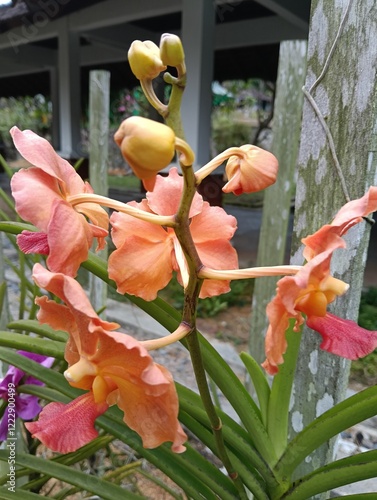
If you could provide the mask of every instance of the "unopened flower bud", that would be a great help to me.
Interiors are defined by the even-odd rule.
[[[177,35],[166,33],[161,36],[160,45],[160,56],[163,63],[168,66],[176,67],[184,63],[184,52],[182,44],[180,39]]]
[[[139,80],[152,79],[156,78],[160,73],[166,69],[166,67],[161,60],[159,47],[153,42],[148,40],[143,42],[139,40],[135,40],[132,44],[128,52],[128,60],[132,71]]]
[[[260,191],[275,183],[278,169],[278,162],[275,156],[271,153],[253,145],[244,145],[238,148],[246,154],[237,156],[231,156],[228,161],[225,169],[228,180],[227,184],[223,187],[223,191],[227,193],[232,192],[237,195],[244,193],[248,193]]]
[[[158,172],[168,166],[174,157],[175,151],[175,135],[172,129],[166,125],[143,117],[133,116],[123,121],[118,130],[114,136],[114,140],[120,148],[124,158],[129,164],[136,176],[143,180],[144,186],[149,190],[153,189],[155,177]],[[144,181],[152,181],[146,184]]]

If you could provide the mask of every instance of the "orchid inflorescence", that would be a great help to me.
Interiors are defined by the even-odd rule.
[[[345,248],[343,237],[349,229],[377,208],[377,187],[372,187],[362,198],[348,203],[339,211],[334,220],[303,240],[305,265],[239,269],[237,255],[230,241],[237,229],[237,220],[219,207],[211,206],[195,190],[203,180],[226,160],[227,182],[222,191],[238,194],[263,190],[275,182],[278,170],[278,161],[271,153],[252,145],[230,148],[197,170],[193,170],[194,154],[184,139],[176,110],[185,81],[186,71],[181,41],[174,35],[163,35],[160,46],[149,41],[132,43],[129,53],[129,62],[149,101],[166,120],[166,125],[136,116],[124,120],[115,135],[115,140],[135,175],[143,181],[147,194],[141,202],[122,203],[94,193],[89,183],[83,181],[70,164],[59,156],[48,142],[31,131],[21,131],[14,126],[11,132],[15,146],[32,167],[18,171],[10,181],[19,216],[34,225],[35,230],[22,232],[16,240],[22,252],[45,254],[47,270],[40,264],[34,265],[33,278],[38,286],[59,298],[61,304],[45,296],[35,299],[39,308],[38,321],[69,334],[64,356],[68,364],[65,376],[71,386],[88,391],[68,404],[50,403],[42,411],[38,421],[25,424],[28,430],[50,448],[63,453],[73,451],[97,437],[94,420],[115,403],[124,413],[124,422],[141,436],[145,448],[154,448],[167,441],[172,442],[173,452],[184,452],[186,436],[178,420],[178,400],[172,376],[166,368],[155,363],[148,352],[186,338],[190,349],[196,334],[196,308],[199,299],[227,293],[231,280],[269,276],[284,276],[278,281],[276,295],[267,307],[269,325],[266,337],[266,360],[262,365],[271,376],[277,373],[287,347],[285,335],[290,319],[294,319],[296,331],[304,321],[323,337],[321,349],[353,360],[372,352],[377,347],[377,332],[366,331],[353,322],[339,318],[327,312],[327,306],[347,291],[348,285],[330,274],[330,263],[335,250]],[[108,275],[116,284],[119,293],[134,295],[148,301],[154,300],[160,290],[166,287],[175,272],[184,290],[184,304],[179,329],[160,340],[139,342],[130,336],[116,331],[119,325],[102,320],[93,309],[84,291],[75,279],[80,265],[86,260],[93,241],[97,239],[97,250],[104,248],[109,226],[115,248],[108,261]],[[170,103],[160,103],[153,90],[153,80],[168,67],[176,67],[177,77],[165,72],[165,80],[173,85]],[[172,162],[177,152],[181,174]],[[160,171],[169,168],[167,176],[157,175]],[[114,211],[110,217],[103,207],[109,207]]]

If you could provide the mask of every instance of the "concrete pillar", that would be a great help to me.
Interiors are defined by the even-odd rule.
[[[80,97],[80,43],[78,33],[69,30],[68,18],[62,18],[61,20],[58,38],[59,45],[58,62],[59,94],[59,126],[60,132],[59,151],[63,157],[70,158],[78,158],[82,155],[81,148],[80,125],[81,112]]]
[[[187,83],[182,104],[182,116],[186,139],[196,154],[196,164],[200,166],[209,161],[210,157],[211,116],[212,100],[211,86],[213,77],[214,51],[215,12],[212,0],[182,0],[182,31],[181,36],[185,51],[187,70]]]
[[[55,150],[60,150],[60,137],[59,98],[59,89],[58,72],[56,67],[52,67],[49,69],[50,81],[50,94],[52,105],[52,123],[51,128],[52,144]]]

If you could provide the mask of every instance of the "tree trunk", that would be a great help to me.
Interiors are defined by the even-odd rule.
[[[294,191],[294,174],[296,170],[301,124],[303,98],[302,87],[304,83],[307,41],[286,41],[281,43],[280,48],[277,88],[274,111],[273,136],[272,151],[279,160],[279,173],[276,183],[265,191],[262,221],[258,249],[257,266],[263,266],[283,264],[286,247],[287,231],[289,222],[291,201]],[[264,361],[264,338],[268,324],[266,313],[266,306],[275,294],[276,283],[279,278],[273,277],[256,279],[253,296],[250,343],[250,353],[259,363]]]
[[[308,59],[305,89],[313,96],[314,102],[306,95],[304,106],[295,207],[294,234],[291,264],[303,264],[301,238],[313,233],[323,225],[330,222],[336,213],[347,200],[347,190],[351,199],[360,198],[371,184],[376,184],[376,155],[371,146],[377,130],[375,103],[376,98],[377,38],[377,3],[373,0],[354,1],[344,0],[313,0],[308,47]],[[348,381],[350,362],[319,350],[321,337],[305,326],[303,334],[292,398],[290,438],[322,413],[343,399]],[[346,238],[347,250],[337,250],[332,259],[332,272],[334,276],[350,284],[350,291],[338,299],[328,310],[341,317],[356,320],[357,316],[368,247],[370,224],[363,222],[351,229]],[[310,472],[333,458],[333,442],[322,447],[307,458],[304,466],[298,471],[299,475]],[[342,175],[338,174],[330,147],[331,139],[325,131],[326,124],[333,140]]]

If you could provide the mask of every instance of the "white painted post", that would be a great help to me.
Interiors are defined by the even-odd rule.
[[[81,115],[80,96],[80,45],[79,34],[69,30],[69,16],[59,19],[59,26],[58,41],[59,45],[58,56],[59,100],[59,108],[60,154],[65,158],[79,159],[82,155],[81,147],[80,124]]]
[[[107,70],[90,71],[89,86],[89,163],[89,172],[90,182],[96,194],[108,196],[108,157],[109,123],[110,85],[110,74]],[[107,286],[103,281],[91,274],[89,276],[89,290],[91,302],[95,310],[100,310],[106,305],[107,295]],[[107,258],[107,247],[99,252],[99,256]],[[104,320],[105,312],[100,315]]]
[[[206,0],[182,0],[182,41],[185,48],[185,55],[187,70],[187,85],[184,93],[182,105],[182,118],[186,139],[196,154],[196,165],[202,165],[208,162],[210,157],[211,116],[212,104],[212,89],[214,46],[215,12],[213,2]]]

